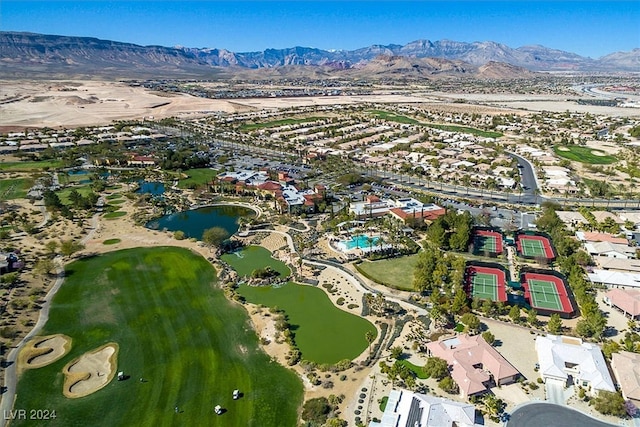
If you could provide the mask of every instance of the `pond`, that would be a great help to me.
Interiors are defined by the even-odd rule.
[[[135,192],[142,194],[150,194],[153,196],[160,196],[165,193],[165,188],[164,183],[160,182],[155,182],[139,181],[140,188]]]
[[[155,230],[184,231],[186,238],[192,238],[201,239],[204,230],[214,227],[223,227],[230,235],[238,231],[238,219],[241,217],[254,215],[254,212],[248,208],[239,206],[223,205],[218,206],[212,206],[170,214],[146,223],[146,227]]]

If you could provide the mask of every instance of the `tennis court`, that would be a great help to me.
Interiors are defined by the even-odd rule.
[[[473,298],[486,299],[494,301],[507,301],[505,283],[505,273],[501,268],[497,268],[473,266],[468,266],[465,272],[465,281],[468,294]]]
[[[540,258],[555,259],[554,251],[548,238],[543,236],[535,235],[524,235],[520,234],[517,239],[517,248],[519,253],[523,256],[529,258]]]
[[[497,254],[501,254],[503,250],[502,241],[502,236],[499,232],[488,230],[476,230],[474,234],[474,253],[479,254],[488,253]]]
[[[528,299],[531,307],[541,312],[558,312],[568,314],[573,313],[575,309],[569,297],[567,289],[564,282],[561,278],[548,274],[534,273],[525,273],[524,276],[525,299]]]

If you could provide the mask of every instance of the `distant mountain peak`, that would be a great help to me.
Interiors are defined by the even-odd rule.
[[[297,46],[281,49],[271,48],[256,52],[234,52],[219,48],[204,48],[145,46],[86,37],[60,36],[21,32],[0,32],[0,73],[18,75],[22,71],[51,71],[55,69],[63,73],[72,73],[82,70],[87,73],[120,72],[128,73],[134,70],[150,74],[192,75],[213,74],[220,71],[219,67],[255,69],[297,66],[325,67],[328,72],[345,72],[352,69],[377,73],[380,62],[393,62],[394,73],[448,73],[469,75],[475,72],[486,74],[487,78],[504,78],[532,71],[572,70],[579,71],[640,71],[640,48],[627,52],[615,52],[596,60],[572,53],[535,44],[514,48],[495,41],[466,42],[420,39],[404,44],[376,44],[354,50],[325,50],[311,47]]]

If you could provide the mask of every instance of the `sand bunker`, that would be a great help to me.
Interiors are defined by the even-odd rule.
[[[591,153],[592,154],[596,156],[606,156],[607,154],[605,152],[597,150],[592,150]]]
[[[559,151],[570,151],[570,149],[568,147],[564,146],[558,146],[557,149]]]
[[[18,360],[18,364],[19,370],[24,369],[30,369],[39,368],[50,364],[56,361],[65,355],[70,350],[72,341],[70,337],[62,334],[37,337],[27,342],[21,351]]]
[[[65,376],[63,388],[63,394],[69,398],[77,398],[86,396],[101,389],[105,386],[112,380],[116,373],[118,345],[115,343],[109,343],[90,352],[88,352],[68,363],[63,369],[63,373]]]

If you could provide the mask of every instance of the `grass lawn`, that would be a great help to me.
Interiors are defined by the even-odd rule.
[[[430,123],[425,123],[409,117],[381,110],[369,110],[368,112],[378,118],[399,123],[406,124],[420,125],[442,130],[452,132],[466,133],[481,137],[494,138],[499,138],[503,136],[503,133],[492,131],[486,131],[479,129],[465,126],[455,125],[450,125]]]
[[[366,350],[368,346],[365,335],[368,330],[377,334],[375,327],[365,319],[338,309],[321,289],[307,285],[300,285],[291,282],[279,288],[267,287],[253,287],[246,285],[241,285],[238,291],[249,302],[282,309],[286,313],[295,336],[295,341],[302,354],[301,358],[321,364],[332,364],[344,359],[352,360]]]
[[[365,261],[357,265],[357,269],[367,277],[379,283],[392,288],[409,291],[413,291],[413,277],[414,269],[419,256],[415,254],[396,258],[374,261]]]
[[[66,267],[67,279],[54,299],[49,318],[42,334],[64,333],[73,339],[71,351],[55,363],[42,368],[25,371],[19,380],[16,408],[55,408],[57,419],[45,423],[50,426],[191,426],[200,425],[223,426],[295,426],[303,391],[301,382],[293,372],[275,363],[260,349],[257,336],[247,325],[248,318],[244,309],[226,299],[221,290],[213,286],[216,282],[215,271],[205,259],[185,249],[164,247],[122,250],[75,262]],[[98,392],[79,399],[68,399],[62,395],[62,367],[71,360],[108,342],[119,343],[118,369],[131,376],[126,382],[114,380]],[[228,410],[221,416],[213,415],[213,407],[218,403]],[[232,401],[232,392],[236,387],[245,394],[240,400]],[[31,421],[14,420],[11,426],[34,425]],[[174,414],[174,406],[179,406],[181,413]],[[139,376],[147,379],[144,383],[138,381]]]
[[[103,218],[108,219],[114,219],[125,216],[127,212],[123,211],[116,211],[114,212],[109,212],[103,215]]]
[[[325,117],[313,117],[295,118],[284,119],[266,122],[260,123],[249,123],[241,125],[239,129],[241,131],[250,131],[258,129],[276,127],[287,125],[306,123],[313,122],[327,118]]]
[[[430,377],[424,372],[424,371],[423,367],[419,366],[416,365],[406,360],[399,360],[398,362],[403,365],[404,365],[408,368],[415,374],[418,379],[426,379]]]
[[[0,171],[30,171],[42,169],[52,169],[59,168],[63,166],[63,162],[60,160],[45,160],[41,161],[30,161],[8,162],[0,162]]]
[[[69,197],[70,193],[75,189],[85,198],[92,190],[90,185],[84,185],[82,186],[77,186],[70,188],[65,188],[56,192],[61,202],[65,205],[71,204]]]
[[[116,194],[111,194],[106,197],[109,200],[121,199],[123,197],[122,193],[114,193]]]
[[[218,171],[212,169],[206,168],[202,168],[198,169],[189,169],[183,172],[189,177],[178,182],[178,188],[184,189],[189,188],[194,188],[206,184],[212,180],[218,173]]]
[[[29,189],[33,186],[33,180],[28,178],[16,178],[14,179],[6,179],[0,180],[0,200],[10,200],[14,199],[25,198]]]
[[[417,120],[403,115],[398,115],[394,113],[381,110],[370,110],[366,111],[380,119],[385,120],[391,121],[404,124],[411,124],[418,125],[422,123]]]
[[[106,245],[110,245],[117,244],[121,242],[121,239],[115,238],[113,239],[108,239],[103,241],[103,244]]]
[[[265,248],[258,246],[247,246],[242,251],[235,253],[222,255],[221,259],[230,265],[237,272],[240,277],[245,276],[250,276],[253,271],[260,268],[270,267],[284,277],[288,277],[291,273],[289,267],[281,261],[271,257],[271,252]]]
[[[603,151],[584,146],[574,145],[570,145],[566,146],[554,146],[553,148],[556,155],[574,161],[591,164],[609,164],[617,162],[619,160],[614,156],[608,155]]]

